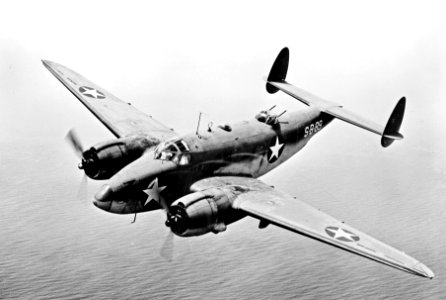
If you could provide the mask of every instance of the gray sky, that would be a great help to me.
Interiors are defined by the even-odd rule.
[[[49,59],[68,66],[116,95],[183,133],[195,130],[198,111],[206,112],[208,117],[218,123],[249,118],[262,108],[277,104],[279,108],[298,109],[305,107],[285,95],[267,95],[262,77],[266,75],[278,51],[285,45],[291,50],[289,81],[320,96],[339,103],[380,123],[384,123],[397,100],[403,95],[408,98],[408,109],[402,132],[416,144],[417,136],[423,136],[436,147],[445,125],[444,116],[446,105],[442,98],[445,93],[444,74],[446,63],[446,24],[441,1],[373,1],[368,2],[346,1],[244,1],[226,1],[217,3],[208,1],[162,1],[156,2],[130,1],[125,5],[117,1],[1,1],[0,6],[0,100],[2,104],[0,115],[0,131],[5,140],[28,136],[63,137],[70,127],[77,127],[87,143],[111,136],[41,64],[40,59]],[[377,137],[338,122],[329,137],[346,130],[345,136],[359,138],[357,146],[365,142],[380,143]]]

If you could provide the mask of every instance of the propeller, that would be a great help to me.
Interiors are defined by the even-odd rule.
[[[174,233],[170,230],[166,236],[162,246],[159,252],[161,257],[170,262],[173,260],[174,245],[173,244]]]
[[[76,129],[70,129],[65,138],[65,139],[72,148],[77,156],[82,159],[82,162],[78,165],[80,169],[82,165],[84,160],[83,157],[84,148],[83,147],[79,137],[75,130]],[[87,193],[88,183],[86,174],[84,173],[78,188],[77,197],[79,200],[83,200],[87,198]]]
[[[160,199],[159,203],[163,210],[165,210],[166,213],[169,217],[170,215],[170,208],[166,201],[164,197],[159,197]]]
[[[75,130],[74,129],[70,129],[65,138],[66,140],[74,150],[77,156],[81,158],[82,158],[83,152],[83,147],[81,142]]]
[[[87,176],[84,172],[84,174],[79,185],[78,191],[77,194],[77,199],[80,201],[82,201],[88,198],[87,197],[88,183]]]
[[[159,203],[162,208],[166,213],[166,224],[169,228],[168,234],[166,236],[162,246],[159,252],[161,257],[170,262],[173,260],[174,246],[173,244],[174,240],[174,234],[172,230],[170,228],[168,224],[169,220],[173,217],[171,213],[170,207],[167,203],[165,199],[161,196],[160,199]]]

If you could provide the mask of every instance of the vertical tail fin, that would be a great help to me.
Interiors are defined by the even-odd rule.
[[[275,61],[271,69],[267,79],[266,87],[267,91],[271,94],[276,93],[279,89],[267,82],[284,82],[286,78],[288,68],[289,60],[289,49],[285,46],[280,52]]]
[[[395,107],[386,125],[382,135],[381,144],[383,147],[387,147],[391,145],[394,140],[398,140],[403,139],[403,135],[398,132],[400,128],[402,123],[405,110],[406,100],[403,96],[398,102]]]

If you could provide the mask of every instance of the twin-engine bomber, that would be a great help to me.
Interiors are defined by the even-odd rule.
[[[286,81],[289,59],[289,49],[284,47],[277,57],[266,80],[266,91],[272,94],[280,90],[309,106],[306,110],[275,115],[271,109],[261,111],[252,119],[233,124],[227,124],[204,131],[181,135],[108,92],[77,73],[57,63],[43,60],[43,65],[115,135],[116,139],[98,144],[88,149],[83,148],[77,135],[71,130],[67,136],[81,159],[79,166],[91,179],[108,180],[94,197],[93,204],[104,211],[119,214],[136,214],[161,209],[166,212],[166,224],[174,234],[185,237],[225,231],[228,225],[247,216],[259,219],[259,229],[272,224],[319,241],[415,275],[431,278],[435,275],[429,268],[403,252],[385,244],[285,193],[281,192],[257,179],[284,162],[299,151],[318,133],[336,118],[381,136],[381,146],[388,147],[395,141],[403,138],[399,131],[403,118],[406,101],[404,97],[399,100],[384,127],[345,109],[340,105],[320,98],[292,85]]]

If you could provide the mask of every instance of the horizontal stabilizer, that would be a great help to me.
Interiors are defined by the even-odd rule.
[[[380,125],[344,108],[339,104],[325,100],[289,83],[285,80],[287,75],[289,58],[289,50],[285,47],[281,51],[277,57],[266,80],[266,88],[269,94],[275,93],[280,90],[307,105],[318,108],[321,111],[346,122],[382,136],[381,143],[382,147],[387,147],[392,144],[394,140],[398,140],[403,139],[403,135],[399,131],[403,119],[405,108],[405,97],[401,98],[394,109],[385,127]]]

